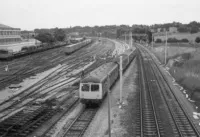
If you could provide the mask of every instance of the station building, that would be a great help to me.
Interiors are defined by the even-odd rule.
[[[0,25],[0,45],[4,45],[12,43],[21,42],[21,38],[20,34],[21,32],[20,28],[14,28],[1,24]]]

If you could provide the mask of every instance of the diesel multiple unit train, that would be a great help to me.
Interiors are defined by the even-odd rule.
[[[79,90],[79,95],[80,101],[84,104],[100,104],[107,93],[109,88],[113,85],[119,76],[119,58],[117,58],[117,63],[112,62],[104,64],[91,72],[86,77],[81,80]],[[129,50],[124,53],[123,54],[122,65],[123,71],[127,68],[130,63],[134,58],[136,55],[137,51],[135,50]],[[109,82],[109,86],[108,84]]]
[[[69,45],[65,47],[65,53],[66,55],[70,54],[83,47],[87,45],[93,41],[91,39],[87,39],[83,41],[75,44]]]

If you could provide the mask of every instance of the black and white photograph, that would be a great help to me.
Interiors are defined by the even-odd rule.
[[[200,137],[200,0],[194,0],[72,0],[0,0],[0,137]]]

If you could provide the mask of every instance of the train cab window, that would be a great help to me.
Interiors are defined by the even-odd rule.
[[[91,91],[99,91],[99,85],[96,84],[94,85],[95,84],[91,85]]]
[[[87,84],[83,84],[81,88],[83,92],[84,91],[89,91],[89,85]]]

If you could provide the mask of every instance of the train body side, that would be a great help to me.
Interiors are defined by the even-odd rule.
[[[86,77],[82,80],[80,84],[79,95],[81,102],[85,104],[92,103],[100,103],[103,99],[107,93],[109,87],[108,82],[108,75],[112,75],[111,79],[110,80],[110,85],[112,85],[113,81],[115,81],[117,79],[118,75],[118,65],[117,65],[114,63],[107,63],[99,67],[93,71]],[[93,92],[92,87],[93,85],[97,85],[99,86],[98,91]],[[84,90],[83,85],[88,85],[88,90]]]
[[[90,43],[91,43],[92,40],[91,39],[87,39],[83,41],[75,44],[70,45],[65,47],[65,54],[68,54],[66,55],[70,54],[83,47]]]
[[[79,93],[79,97],[81,102],[85,104],[101,103],[108,91],[108,89],[112,87],[119,76],[119,56],[115,61],[118,63],[107,63],[99,67],[93,71],[86,77],[80,82]],[[122,65],[123,71],[125,71],[134,58],[136,56],[137,52],[136,50],[128,50],[121,56],[123,56]],[[82,91],[82,88],[83,84],[88,84],[91,90],[91,84],[92,85],[99,85],[99,88],[98,92],[93,93],[90,89],[90,91],[84,92],[86,91]],[[109,79],[108,77],[109,75]],[[108,84],[109,82],[109,86]],[[111,81],[108,81],[109,80]]]
[[[0,49],[0,60],[8,60],[24,56],[35,53],[39,52],[43,52],[43,51],[51,49],[56,48],[67,45],[67,43],[65,42],[61,42],[59,43],[55,44],[57,45],[51,44],[47,44],[47,43],[39,45],[30,46],[26,46],[22,47],[20,51],[16,52],[11,51],[7,49],[5,49],[5,50],[9,51],[6,53],[1,51],[4,50],[4,49]]]

